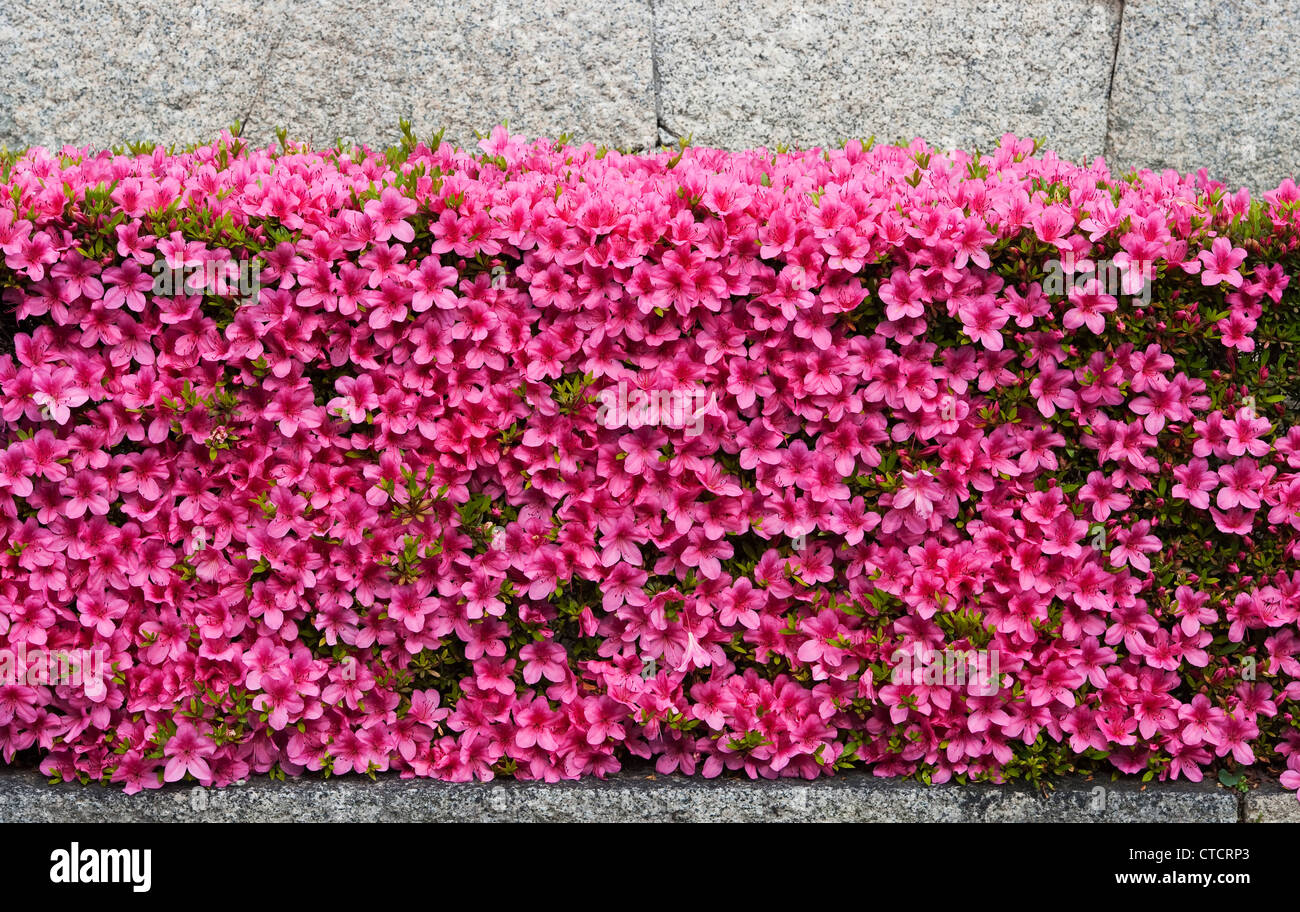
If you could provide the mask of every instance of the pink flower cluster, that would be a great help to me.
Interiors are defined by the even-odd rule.
[[[390,150],[250,149],[233,136],[179,154],[33,150],[0,163],[0,283],[15,346],[0,358],[0,646],[104,652],[105,684],[0,682],[0,747],[7,762],[35,757],[52,777],[114,781],[132,792],[185,778],[221,786],[260,773],[392,771],[459,781],[505,775],[548,781],[609,773],[638,756],[665,772],[813,777],[858,764],[882,776],[1003,780],[1109,768],[1162,780],[1270,764],[1300,789],[1300,566],[1300,425],[1293,425],[1300,322],[1294,315],[1298,190],[1289,182],[1258,201],[1197,175],[1112,176],[1101,161],[1080,167],[1010,136],[983,158],[914,145],[783,153],[697,149],[643,155],[519,140],[498,129],[474,151],[408,141]],[[692,423],[597,419],[602,390],[691,393]],[[899,678],[900,658],[976,654],[996,659],[993,688],[932,673]],[[253,293],[201,280],[158,293],[158,271],[252,262],[260,282]],[[1062,262],[1070,273],[1060,294],[1045,279]]]

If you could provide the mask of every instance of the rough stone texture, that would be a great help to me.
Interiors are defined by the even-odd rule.
[[[1239,818],[1237,797],[1225,789],[1179,782],[1143,788],[1131,783],[1065,782],[1046,798],[1020,788],[987,786],[925,786],[917,783],[884,781],[862,772],[814,782],[707,780],[625,773],[602,782],[592,780],[551,785],[510,781],[481,784],[454,784],[384,777],[376,781],[353,777],[275,782],[265,779],[220,790],[172,786],[132,796],[102,786],[50,785],[38,773],[7,770],[0,773],[0,822],[231,821],[377,821],[734,822],[795,821],[856,822],[1236,822]]]
[[[421,137],[445,125],[449,139],[472,144],[474,128],[485,132],[500,121],[525,134],[555,136],[568,131],[576,138],[625,147],[650,147],[655,140],[650,0],[439,0],[368,7],[349,0],[285,0],[286,13],[263,73],[249,118],[250,129],[259,136],[283,125],[294,135],[321,142],[345,139],[393,139],[399,117],[408,116]]]
[[[678,136],[692,135],[695,143],[729,147],[831,144],[874,135],[879,142],[908,141],[918,134],[939,147],[993,147],[1004,132],[1047,137],[1050,146],[1066,157],[1096,156],[1103,151],[1106,128],[1106,101],[1121,8],[1118,0],[918,0],[832,0],[811,4],[780,0],[655,0],[655,33],[661,131]]]
[[[195,3],[124,3],[119,0],[0,0],[0,71],[5,75],[0,95],[0,142],[10,146],[80,144],[103,146],[137,140],[189,142],[208,141],[245,111],[255,92],[259,64],[264,55],[263,28],[256,22],[255,4],[241,0],[199,0]]]
[[[394,141],[399,117],[408,117],[422,138],[445,125],[448,139],[465,145],[503,119],[524,135],[560,135],[634,149],[691,135],[696,143],[728,147],[831,144],[855,137],[904,142],[919,134],[940,147],[991,147],[1005,131],[1044,138],[1061,154],[1075,159],[1104,153],[1115,167],[1206,168],[1219,180],[1261,191],[1300,171],[1300,0],[872,0],[601,0],[434,0],[376,8],[346,0],[134,0],[0,0],[0,143],[10,146],[210,141],[220,129],[242,119],[249,139],[268,142],[278,126],[315,143]]]
[[[467,145],[500,121],[529,136],[562,134],[622,147],[649,147],[655,139],[650,0],[437,0],[377,7],[344,0],[203,0],[193,5],[155,0],[126,4],[111,0],[0,0],[0,63],[8,82],[0,97],[0,141],[9,145],[83,143],[102,145],[136,138],[178,143],[206,141],[239,118],[246,124],[244,135],[264,143],[282,126],[294,137],[327,144],[339,139],[385,145],[397,139],[399,118],[408,117],[422,139],[445,125],[448,139]]]
[[[1108,162],[1119,167],[1175,168],[1183,172],[1206,166],[1210,175],[1234,187],[1244,185],[1263,191],[1300,172],[1300,56],[1295,49],[1300,37],[1300,2],[1296,0],[1162,0],[1158,2],[1128,2],[1125,7],[1109,115]]]
[[[1300,804],[1295,793],[1286,790],[1277,783],[1268,783],[1245,795],[1243,810],[1243,821],[1248,822],[1281,823],[1300,823]]]

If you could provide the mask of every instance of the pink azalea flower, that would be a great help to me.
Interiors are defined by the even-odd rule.
[[[1238,268],[1246,258],[1246,250],[1234,247],[1227,238],[1219,237],[1213,241],[1210,251],[1200,251],[1198,258],[1205,265],[1200,277],[1203,285],[1217,285],[1225,281],[1235,288],[1242,286],[1243,278]]]

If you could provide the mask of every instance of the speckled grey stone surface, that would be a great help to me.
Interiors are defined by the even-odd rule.
[[[102,146],[140,140],[186,143],[209,140],[243,114],[254,95],[265,48],[258,4],[241,0],[198,0],[194,3],[124,2],[117,0],[0,0],[0,142],[14,147],[38,144],[56,147],[66,143]]]
[[[257,136],[283,125],[295,136],[328,143],[336,138],[393,141],[399,117],[409,117],[420,136],[446,125],[448,137],[462,143],[474,143],[473,130],[487,131],[500,121],[529,136],[571,133],[575,138],[624,147],[650,147],[655,140],[650,0],[438,0],[367,7],[348,0],[286,0],[286,14],[274,38],[250,112],[249,128]]]
[[[1246,794],[1243,809],[1243,820],[1247,822],[1300,823],[1300,804],[1295,793],[1282,788],[1280,784],[1272,782],[1263,785],[1257,789]]]
[[[409,117],[421,138],[445,126],[448,138],[464,145],[502,121],[530,136],[570,133],[576,138],[625,147],[650,147],[655,139],[650,0],[436,0],[375,6],[341,0],[205,0],[184,4],[147,0],[0,0],[0,65],[7,77],[0,95],[0,141],[9,145],[87,143],[99,146],[136,138],[178,143],[208,141],[238,118],[245,122],[244,135],[260,143],[284,126],[294,137],[328,145],[338,139],[384,145],[397,140],[399,117]]]
[[[834,144],[853,137],[905,142],[918,135],[941,147],[990,148],[1005,131],[1041,137],[1064,157],[1078,159],[1104,153],[1114,168],[1208,168],[1213,177],[1261,191],[1300,171],[1300,0],[834,0],[468,0],[434,0],[376,8],[341,0],[203,0],[181,5],[154,0],[0,0],[0,144],[107,144],[138,140],[184,143],[211,140],[220,129],[242,119],[249,139],[269,142],[278,126],[320,145],[339,139],[382,145],[396,140],[398,118],[409,117],[422,138],[444,126],[449,139],[466,146],[501,120],[526,136],[562,134],[635,150],[690,135],[695,143],[727,147]]]
[[[774,822],[779,821],[869,822],[1012,822],[1035,821],[1122,822],[1236,822],[1239,818],[1237,794],[1208,784],[1168,783],[1144,788],[1132,783],[1066,781],[1045,799],[1023,788],[949,785],[928,787],[918,783],[881,780],[862,772],[811,782],[796,780],[759,781],[686,779],[629,772],[604,780],[554,784],[508,782],[453,784],[382,777],[377,781],[353,777],[325,780],[310,778],[280,782],[263,779],[221,790],[176,786],[126,797],[119,789],[71,784],[51,786],[36,772],[0,771],[0,822],[228,821],[588,821]]]
[[[1206,166],[1211,176],[1234,187],[1244,185],[1263,191],[1300,171],[1300,0],[1162,0],[1126,3],[1110,104],[1108,161],[1120,167],[1174,168],[1184,172]]]
[[[908,141],[919,134],[940,147],[993,147],[1004,132],[1044,137],[1065,157],[1096,156],[1103,151],[1106,128],[1106,100],[1120,13],[1119,0],[912,0],[828,0],[809,4],[792,0],[654,0],[661,128],[674,135],[692,135],[695,143],[737,147],[780,144],[818,145],[874,135],[879,142]]]

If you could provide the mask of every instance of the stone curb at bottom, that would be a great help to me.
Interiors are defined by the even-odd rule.
[[[1300,822],[1300,801],[1273,782],[1244,796],[1211,783],[1153,783],[1066,780],[1045,797],[1019,786],[959,785],[926,786],[912,781],[881,780],[861,771],[815,781],[704,779],[625,772],[606,779],[552,784],[511,781],[459,784],[381,776],[377,781],[351,776],[328,779],[303,778],[281,782],[263,778],[218,790],[178,784],[128,797],[117,787],[71,784],[52,785],[35,771],[0,770],[0,822],[453,822],[669,822]]]
[[[1300,804],[1295,793],[1288,791],[1276,782],[1269,782],[1246,794],[1243,799],[1242,818],[1243,822],[1286,823],[1300,823]]]

